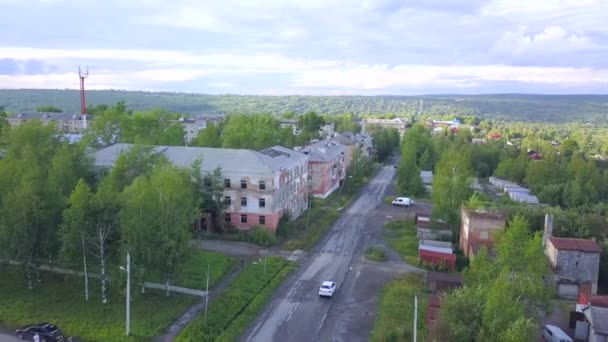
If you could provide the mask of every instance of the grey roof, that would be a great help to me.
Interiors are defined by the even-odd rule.
[[[257,174],[272,173],[308,157],[303,154],[283,147],[277,146],[259,152],[245,149],[232,149],[197,147],[173,146],[155,146],[154,151],[159,154],[163,155],[176,166],[181,167],[190,167],[195,160],[202,159],[202,171],[211,171],[218,167],[225,173],[231,173],[235,172]],[[134,145],[121,143],[106,147],[94,153],[96,166],[112,167],[114,163],[121,153],[129,150]]]
[[[36,119],[45,120],[49,120],[53,121],[56,120],[60,121],[79,120],[83,119],[81,113],[62,113],[40,112],[28,112],[24,112],[14,113],[11,118],[16,119],[29,120]]]
[[[595,334],[608,335],[608,308],[599,307],[593,306],[589,306],[583,310],[583,311],[588,320],[589,320]]]
[[[355,141],[355,136],[350,132],[345,132],[341,133],[336,136],[336,140],[340,143],[344,145],[353,145],[357,143],[356,139]]]
[[[309,161],[315,161],[326,162],[334,159],[340,154],[345,152],[345,146],[335,140],[330,139],[326,139],[312,144],[302,149],[302,152],[309,155]]]

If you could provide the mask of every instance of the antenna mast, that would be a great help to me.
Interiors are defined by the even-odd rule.
[[[81,114],[83,118],[83,128],[87,129],[86,116],[86,106],[85,91],[85,87],[84,83],[89,74],[87,66],[86,71],[83,72],[79,66],[80,89],[81,103]]]

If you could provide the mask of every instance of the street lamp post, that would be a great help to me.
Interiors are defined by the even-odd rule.
[[[126,336],[130,336],[130,253],[131,252],[127,251],[127,257],[126,270],[124,266],[120,266],[121,270],[126,272],[127,276],[126,285]]]

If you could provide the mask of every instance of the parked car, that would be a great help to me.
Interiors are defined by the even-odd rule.
[[[26,340],[33,341],[36,333],[39,335],[40,341],[49,342],[54,342],[63,341],[64,337],[60,329],[56,325],[46,322],[24,326],[16,330],[16,336],[21,340]]]
[[[396,206],[402,206],[409,207],[414,205],[415,203],[412,199],[405,197],[396,197],[392,202],[393,205]]]
[[[319,296],[329,297],[333,297],[334,294],[337,286],[335,282],[331,281],[324,281],[321,286],[319,290]]]
[[[545,325],[543,328],[542,335],[544,340],[550,342],[573,342],[573,339],[569,336],[560,328],[556,326],[552,325]]]

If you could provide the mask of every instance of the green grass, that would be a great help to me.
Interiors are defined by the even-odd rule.
[[[283,244],[283,248],[290,250],[302,249],[307,250],[313,247],[324,236],[341,214],[340,208],[344,208],[350,204],[355,197],[355,194],[341,193],[338,190],[325,199],[313,198],[309,215],[306,211],[298,219],[287,223],[290,227],[287,234],[287,239]],[[307,229],[306,230],[307,220],[309,220]]]
[[[248,263],[225,292],[213,301],[209,308],[206,325],[203,312],[193,320],[182,332],[175,341],[203,341],[230,340],[239,335],[246,327],[262,306],[272,290],[276,287],[293,266],[290,262],[278,257],[268,257],[267,262],[267,268],[264,274],[264,262],[256,264]]]
[[[428,296],[424,291],[424,285],[421,275],[410,274],[394,280],[387,284],[382,291],[379,304],[378,312],[371,338],[372,342],[399,341],[412,341],[413,337],[414,305],[414,296],[419,293],[418,310],[418,341],[425,341],[426,331],[426,307],[428,300]]]
[[[231,271],[237,266],[238,260],[234,257],[224,255],[216,252],[195,250],[185,263],[180,273],[174,282],[175,285],[185,287],[206,290],[206,284],[207,265],[210,265],[210,276],[209,287],[211,288],[220,281]],[[163,282],[161,277],[151,277],[152,281],[159,282]]]
[[[388,204],[392,204],[392,201],[397,197],[393,196],[388,196],[383,199],[383,203]]]
[[[418,252],[418,247],[419,241],[417,237],[417,233],[414,221],[410,219],[411,220],[396,221],[390,222],[385,225],[385,235],[391,247],[398,252],[404,261],[411,265],[418,265],[419,261]]]
[[[370,260],[381,262],[386,260],[386,256],[384,248],[380,246],[373,246],[375,247],[370,247],[366,249],[365,254],[366,258]]]
[[[85,301],[83,280],[78,278],[41,273],[41,282],[32,290],[26,289],[26,280],[23,273],[13,266],[1,265],[0,275],[3,279],[0,283],[0,325],[10,329],[37,322],[48,321],[58,325],[67,336],[74,336],[86,341],[112,342],[117,341],[147,341],[163,332],[170,323],[176,319],[192,305],[199,298],[173,294],[167,298],[162,291],[147,290],[145,295],[139,293],[137,286],[133,287],[135,294],[131,307],[131,337],[125,337],[125,298],[121,289],[110,287],[109,302],[105,305],[100,302],[100,282],[94,278],[89,281],[89,302]]]

